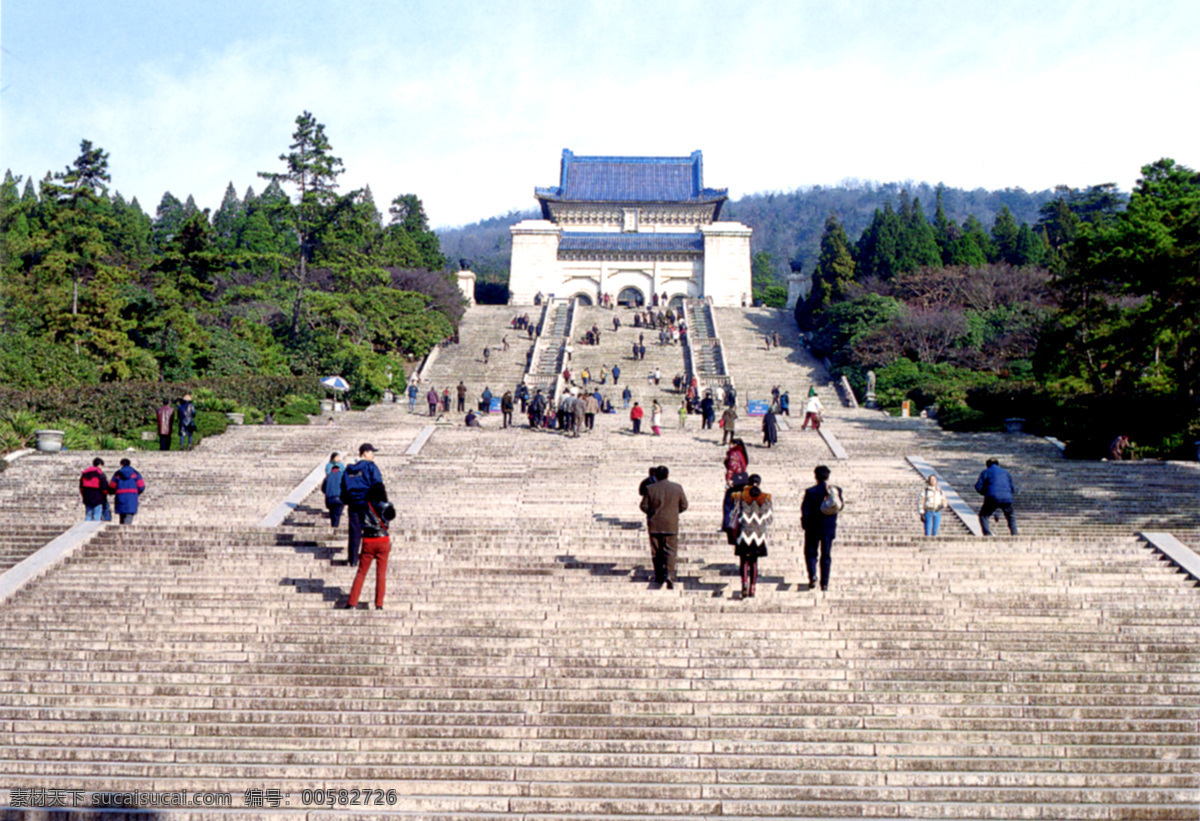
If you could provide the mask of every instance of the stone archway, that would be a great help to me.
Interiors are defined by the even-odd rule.
[[[669,298],[668,307],[673,310],[678,314],[682,314],[683,304],[684,300],[687,298],[685,294],[675,294]]]
[[[593,306],[593,299],[591,295],[585,292],[580,292],[573,295],[573,299],[577,300],[580,305],[587,306]]]
[[[633,286],[627,286],[620,291],[617,297],[617,304],[627,307],[635,307],[639,308],[645,305],[646,298],[643,292],[639,289]]]

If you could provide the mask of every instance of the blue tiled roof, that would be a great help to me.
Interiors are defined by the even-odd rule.
[[[563,232],[559,244],[559,251],[586,251],[610,253],[617,252],[637,253],[688,252],[702,253],[704,248],[703,236],[698,233],[619,233]]]
[[[535,189],[536,196],[543,200],[598,202],[701,202],[723,200],[727,197],[727,189],[707,189],[702,185],[702,152],[696,150],[688,157],[636,157],[576,156],[569,150],[563,149],[560,185],[556,187],[540,187]]]

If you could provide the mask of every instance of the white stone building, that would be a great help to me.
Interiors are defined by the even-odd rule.
[[[690,157],[582,157],[564,149],[559,186],[534,189],[542,210],[542,220],[526,220],[512,227],[512,251],[509,284],[512,304],[533,304],[536,295],[572,297],[594,304],[606,293],[624,304],[649,304],[654,293],[673,301],[685,297],[710,297],[717,306],[739,306],[751,298],[750,228],[740,223],[719,221],[720,210],[727,198],[727,189],[703,188],[701,151],[693,152]]]

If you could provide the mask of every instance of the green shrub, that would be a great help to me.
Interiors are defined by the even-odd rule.
[[[196,414],[196,436],[194,440],[196,444],[205,437],[219,435],[225,432],[229,424],[229,420],[222,413],[213,411],[201,411]]]
[[[285,398],[284,410],[288,410],[293,414],[297,413],[309,415],[319,415],[321,411],[320,408],[320,400],[314,396],[310,395],[290,395]]]
[[[100,436],[86,424],[73,420],[52,422],[50,428],[63,430],[63,447],[68,450],[100,450]]]
[[[244,424],[259,424],[264,420],[265,416],[264,412],[253,406],[237,405],[233,411],[244,414]]]
[[[99,382],[99,375],[96,363],[83,354],[76,354],[72,346],[29,337],[18,333],[0,333],[0,384],[17,389],[40,389],[50,387],[70,387],[95,384]]]
[[[36,390],[22,390],[0,385],[0,406],[9,410],[26,411],[42,419],[73,419],[88,425],[98,432],[124,436],[154,422],[154,413],[166,395],[173,403],[189,391],[196,396],[205,387],[216,397],[269,411],[277,411],[286,404],[285,396],[317,396],[321,389],[315,376],[294,377],[237,377],[209,380],[191,380],[180,383],[140,382],[117,382],[75,387],[59,387]]]
[[[309,417],[301,410],[297,410],[296,405],[290,405],[285,408],[274,415],[274,419],[277,424],[284,425],[305,425],[309,424]]]

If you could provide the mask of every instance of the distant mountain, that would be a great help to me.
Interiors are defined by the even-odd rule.
[[[824,223],[832,211],[844,225],[850,239],[854,242],[871,221],[874,211],[889,201],[897,208],[903,191],[919,203],[931,223],[936,212],[936,187],[926,183],[890,183],[850,182],[834,187],[815,186],[786,193],[761,193],[748,195],[724,205],[722,219],[742,222],[753,228],[752,253],[764,251],[772,255],[776,273],[782,280],[789,272],[793,260],[807,273],[815,266]],[[453,263],[467,258],[481,281],[507,282],[511,242],[508,228],[523,219],[540,218],[540,212],[533,209],[499,216],[461,227],[437,230],[443,254]],[[1005,204],[1019,222],[1037,223],[1039,207],[1054,197],[1054,191],[1027,192],[1020,188],[989,191],[983,189],[967,190],[947,187],[943,189],[943,205],[949,220],[959,224],[973,214],[989,231],[997,214]]]

